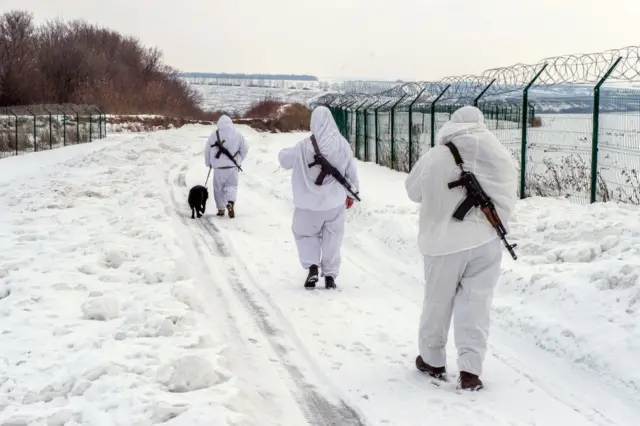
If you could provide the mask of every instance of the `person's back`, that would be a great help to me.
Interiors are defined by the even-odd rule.
[[[446,123],[438,134],[438,145],[420,159],[405,181],[407,193],[412,202],[420,203],[419,236],[420,250],[424,256],[425,290],[419,329],[419,354],[415,361],[417,369],[439,379],[446,380],[446,347],[451,319],[454,314],[455,342],[458,351],[459,387],[466,390],[478,390],[484,386],[480,378],[487,347],[493,291],[500,275],[502,245],[497,234],[480,208],[473,206],[461,222],[453,217],[454,212],[467,195],[463,187],[449,189],[448,184],[460,179],[461,172],[447,143],[452,142],[462,157],[464,170],[474,174],[485,192],[495,205],[497,212],[506,229],[517,198],[517,174],[514,163],[509,153],[485,126],[481,111],[474,107],[463,107],[454,113],[450,122]]]
[[[325,176],[322,185],[316,185],[315,182],[321,172],[321,167],[308,167],[314,160],[315,151],[310,138],[305,138],[294,146],[281,151],[278,156],[281,167],[292,170],[292,179],[293,199],[295,207],[307,210],[318,211],[329,210],[344,204],[345,198],[345,188],[330,175]],[[355,166],[355,160],[349,144],[341,135],[328,109],[319,109],[312,114],[310,126],[319,148],[320,152],[327,160],[335,168],[357,188],[359,184]]]
[[[238,172],[248,152],[248,146],[243,136],[237,132],[231,119],[224,114],[218,121],[217,125],[218,129],[207,139],[204,151],[205,165],[214,169],[213,185],[214,189],[214,198],[217,210],[217,216],[224,216],[226,207],[230,218],[235,217],[235,204],[237,196],[238,180]],[[225,155],[225,149],[229,155]]]
[[[497,237],[496,232],[480,209],[472,208],[462,222],[451,217],[458,205],[466,197],[464,187],[449,189],[447,184],[460,178],[460,169],[456,164],[451,151],[444,144],[451,141],[456,146],[464,162],[464,169],[475,174],[482,187],[495,205],[498,214],[508,231],[508,223],[517,198],[518,177],[514,162],[508,151],[484,125],[480,110],[463,108],[454,113],[451,121],[445,124],[438,134],[437,146],[419,160],[406,183],[409,196],[413,201],[421,202],[419,239],[421,252],[426,255],[439,255],[452,253],[479,246]]]
[[[218,121],[217,125],[218,129],[209,136],[205,150],[207,156],[208,164],[207,165],[213,167],[214,169],[224,167],[235,167],[234,163],[223,153],[216,158],[218,151],[218,147],[214,146],[218,140],[219,134],[219,140],[223,147],[229,151],[240,167],[246,155],[246,142],[241,134],[238,133],[232,121],[228,116],[224,115]]]
[[[325,288],[336,288],[335,280],[338,276],[341,262],[340,250],[345,228],[345,208],[349,208],[353,202],[346,190],[333,176],[327,174],[320,180],[322,169],[321,165],[315,163],[316,148],[314,142],[323,158],[339,172],[352,187],[353,191],[357,195],[359,186],[355,160],[348,143],[340,134],[336,124],[328,108],[320,105],[312,113],[310,125],[313,137],[307,138],[290,147],[282,149],[277,156],[282,169],[293,170],[291,179],[293,193],[294,211],[292,227],[301,265],[308,271],[305,288],[315,288],[320,267],[325,278]]]

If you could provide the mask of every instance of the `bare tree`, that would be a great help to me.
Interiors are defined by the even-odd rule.
[[[30,89],[29,78],[33,77],[34,63],[34,33],[33,16],[27,12],[21,11],[12,11],[0,16],[0,105],[28,103],[33,97]]]
[[[114,31],[79,21],[64,22],[59,20],[48,22],[36,28],[29,12],[15,11],[0,16],[0,106],[22,104],[33,102],[60,103],[93,103],[112,113],[154,113],[177,117],[191,117],[196,119],[205,115],[199,106],[201,98],[180,76],[179,71],[164,64],[160,49],[146,47],[136,38],[122,35]]]

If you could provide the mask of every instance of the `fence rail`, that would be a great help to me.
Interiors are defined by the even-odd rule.
[[[89,142],[106,137],[107,130],[105,113],[96,106],[86,105],[64,104],[60,105],[37,105],[6,107],[0,108],[0,158],[13,155],[57,148],[63,146]]]
[[[630,83],[640,82],[640,47],[628,47],[598,53],[547,58],[534,65],[521,64],[488,70],[478,76],[470,75],[448,77],[436,82],[413,82],[400,84],[388,90],[372,94],[363,82],[356,91],[348,93],[331,93],[320,98],[317,102],[330,108],[342,133],[349,141],[356,156],[361,160],[374,162],[407,173],[422,155],[435,145],[437,132],[455,110],[465,105],[475,105],[483,111],[487,125],[510,151],[519,165],[521,198],[532,195],[565,197],[579,202],[616,201],[640,204],[640,87]]]

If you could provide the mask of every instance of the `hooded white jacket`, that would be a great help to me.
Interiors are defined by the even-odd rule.
[[[310,138],[306,138],[293,146],[281,150],[277,156],[282,169],[293,170],[291,180],[295,207],[306,210],[319,211],[329,210],[345,204],[347,192],[342,185],[329,175],[325,177],[322,185],[316,185],[315,181],[321,171],[320,166],[308,167],[314,160],[314,150]],[[340,134],[336,124],[328,108],[321,106],[312,111],[310,128],[317,141],[320,152],[350,183],[354,192],[359,193],[359,183],[355,160],[349,144]]]
[[[231,119],[227,116],[223,114],[218,121],[217,126],[221,141],[224,141],[223,145],[234,157],[237,163],[241,166],[248,153],[248,146],[243,136],[237,132]],[[210,136],[206,142],[204,153],[205,161],[205,166],[216,168],[234,166],[233,162],[224,154],[221,154],[219,158],[214,158],[218,152],[218,147],[211,147],[217,142],[217,136],[215,130]]]
[[[419,159],[404,183],[409,198],[416,203],[421,203],[419,221],[419,248],[423,255],[434,256],[451,254],[480,246],[497,238],[497,233],[479,208],[472,208],[462,222],[451,217],[459,204],[465,198],[466,190],[462,187],[451,189],[447,188],[448,183],[459,179],[461,172],[448,148],[444,144],[451,141],[457,147],[464,163],[464,169],[474,173],[484,190],[496,206],[496,210],[508,233],[509,221],[517,199],[518,174],[514,162],[509,152],[485,126],[482,112],[475,107],[467,106],[456,111],[438,133],[435,146]]]

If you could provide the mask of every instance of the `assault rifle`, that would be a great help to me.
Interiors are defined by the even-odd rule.
[[[459,180],[448,183],[448,188],[451,189],[462,186],[465,188],[467,196],[456,209],[453,215],[455,219],[462,221],[471,208],[475,207],[479,207],[495,230],[514,260],[518,258],[513,249],[518,245],[516,244],[509,244],[506,239],[507,232],[495,209],[495,206],[491,200],[482,188],[479,182],[474,174],[463,169],[462,166],[463,162],[458,150],[451,141],[445,144],[449,149],[462,172]]]
[[[216,130],[216,134],[217,140],[211,147],[217,147],[218,151],[215,156],[216,160],[220,158],[221,154],[225,154],[233,163],[240,171],[243,171],[236,161],[233,155],[229,152],[227,148],[223,146],[223,145],[225,141],[221,141],[220,138],[219,134],[219,130]]]
[[[314,150],[314,161],[307,166],[310,168],[319,165],[321,169],[321,171],[315,182],[316,185],[322,185],[324,178],[328,175],[332,176],[339,183],[352,195],[354,199],[361,201],[357,193],[354,192],[352,186],[342,174],[332,165],[329,162],[320,152],[315,136],[311,135],[311,140]]]

